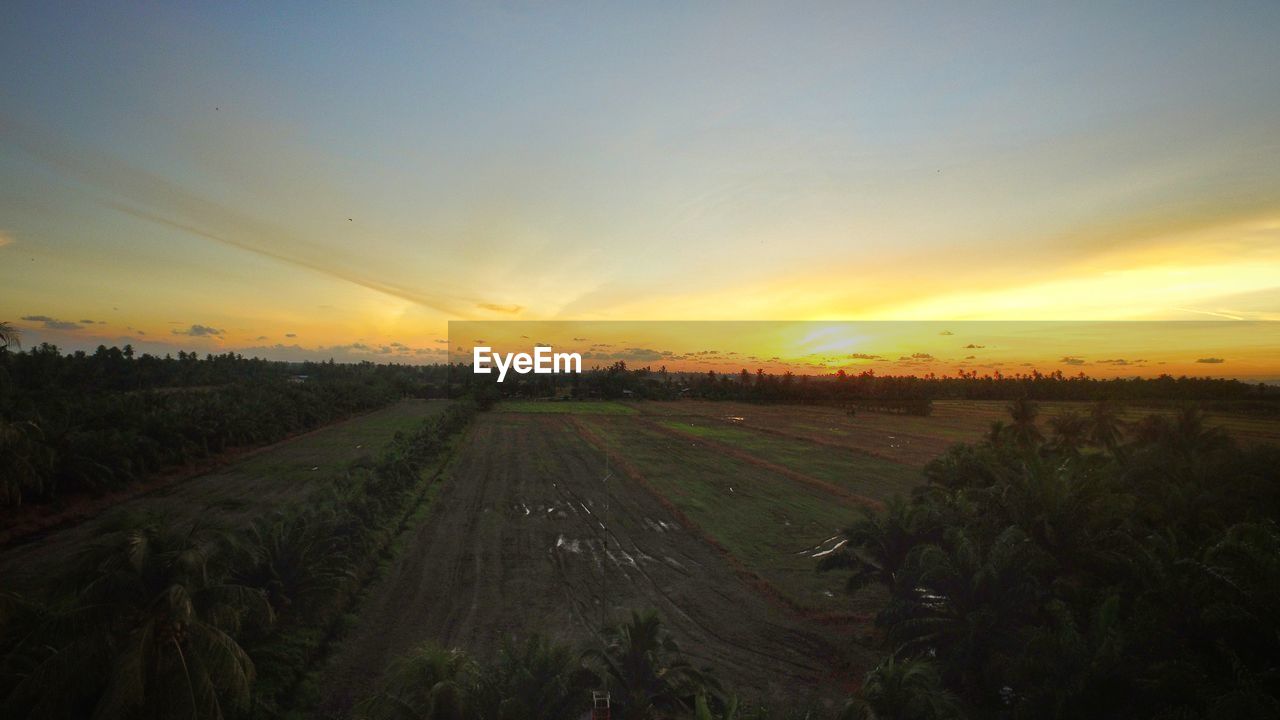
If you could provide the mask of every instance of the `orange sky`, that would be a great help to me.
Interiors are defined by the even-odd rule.
[[[42,4],[18,5],[0,31],[6,102],[0,112],[0,318],[18,325],[27,345],[48,341],[69,349],[128,343],[150,352],[231,350],[277,358],[435,360],[456,320],[1193,320],[1280,321],[1280,86],[1275,81],[1280,6],[1134,8],[993,6],[966,10],[834,3],[805,12],[767,3],[665,8],[426,6],[353,10],[277,7],[268,17],[238,7],[182,5],[82,8],[76,14]],[[1257,348],[1271,326],[1249,325],[1198,350],[1158,331],[1144,334],[1120,359],[1145,358],[1146,369],[1278,379],[1280,354]],[[1061,365],[1061,358],[1117,359],[1115,339],[1083,339],[1041,355],[985,361]],[[864,353],[899,357],[921,352],[958,364],[968,353],[920,340]],[[1133,365],[1066,365],[1092,373],[1141,371]]]

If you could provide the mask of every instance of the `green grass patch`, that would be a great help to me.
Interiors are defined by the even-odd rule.
[[[499,412],[599,415],[635,415],[639,412],[634,408],[614,401],[503,401],[494,408]]]
[[[718,441],[766,461],[823,481],[862,496],[884,501],[896,495],[908,495],[913,487],[924,483],[924,478],[919,470],[905,465],[854,451],[782,437],[743,427],[737,427],[709,421],[685,420],[666,420],[661,424],[680,433]]]
[[[622,455],[643,474],[645,480],[746,567],[766,578],[779,590],[806,607],[828,611],[848,610],[848,602],[840,592],[841,578],[816,573],[816,562],[807,551],[837,533],[857,516],[858,511],[817,488],[798,483],[779,474],[718,452],[692,438],[686,443],[635,421],[591,423],[595,432],[607,438],[611,450]]]

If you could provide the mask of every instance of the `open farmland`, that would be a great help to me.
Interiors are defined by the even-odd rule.
[[[579,648],[590,643],[604,621],[619,622],[629,610],[656,607],[682,648],[700,665],[711,666],[729,685],[774,702],[833,695],[841,682],[863,670],[873,655],[858,644],[873,633],[869,621],[884,600],[876,591],[862,594],[853,603],[841,593],[842,577],[816,573],[816,560],[837,546],[840,531],[866,507],[876,507],[922,483],[921,467],[956,441],[977,440],[1005,411],[1004,403],[940,403],[934,416],[925,418],[866,413],[852,417],[831,408],[688,402],[507,402],[477,420],[477,427],[449,470],[428,515],[402,538],[403,551],[364,601],[353,629],[320,676],[325,716],[346,718],[356,700],[367,695],[390,661],[427,641],[463,648],[479,658],[492,657],[504,637],[539,633]],[[1049,405],[1042,418],[1062,411]]]
[[[176,520],[195,518],[236,526],[273,509],[297,504],[319,489],[350,463],[366,457],[375,458],[397,432],[410,430],[443,410],[448,401],[405,400],[383,409],[325,427],[253,452],[219,470],[166,486],[111,506],[94,520],[54,531],[11,547],[0,553],[0,575],[22,585],[26,578],[41,579],[52,568],[65,561],[92,536],[99,523],[125,513],[156,512]]]
[[[815,406],[761,405],[745,403],[689,400],[676,402],[639,402],[626,404],[646,416],[662,416],[676,423],[683,419],[712,426],[737,426],[791,440],[849,449],[914,467],[922,467],[956,442],[973,442],[982,438],[994,421],[1008,421],[1007,401],[935,400],[932,414],[926,417],[861,411],[853,417],[840,408]],[[1209,412],[1209,426],[1218,426],[1242,443],[1280,442],[1280,419]],[[1041,422],[1068,410],[1088,412],[1090,404],[1075,402],[1039,402]],[[1126,422],[1133,422],[1153,413],[1172,417],[1174,410],[1131,407],[1122,410],[1119,417]]]
[[[725,680],[745,692],[775,699],[810,697],[819,686],[830,687],[843,650],[827,628],[801,616],[753,583],[748,569],[708,541],[703,529],[688,526],[684,515],[629,470],[612,465],[607,485],[604,446],[621,460],[628,453],[615,447],[613,438],[631,435],[644,421],[622,415],[495,412],[480,417],[468,445],[462,449],[426,519],[415,529],[391,571],[372,590],[356,626],[323,675],[324,712],[341,718],[368,691],[389,661],[428,639],[482,656],[491,656],[504,636],[537,632],[578,647],[592,639],[602,624],[601,595],[605,595],[608,621],[622,621],[630,609],[656,608],[682,648],[697,664],[713,666]],[[720,465],[724,458],[710,453],[703,458],[706,473],[763,472],[750,466]],[[828,536],[851,509],[830,505],[817,522]],[[646,429],[660,450],[677,444],[653,429]],[[797,488],[807,510],[819,511],[818,497]]]

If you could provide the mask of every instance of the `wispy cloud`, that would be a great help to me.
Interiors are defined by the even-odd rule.
[[[30,315],[20,318],[24,321],[41,323],[45,329],[64,330],[77,330],[82,328],[82,325],[71,321],[66,321],[43,315]]]
[[[524,308],[523,306],[514,304],[504,304],[486,303],[477,303],[478,308],[494,312],[506,314],[519,314]]]
[[[221,329],[199,324],[192,324],[189,328],[183,329],[175,329],[170,332],[175,335],[182,335],[194,337],[221,337],[225,332]]]
[[[164,178],[139,169],[110,155],[71,142],[46,130],[19,123],[9,117],[0,116],[8,141],[37,160],[85,183],[101,193],[104,205],[136,218],[313,271],[443,312],[462,315],[467,308],[481,305],[477,299],[467,300],[464,293],[431,292],[378,279],[358,269],[326,262],[323,258],[332,254],[331,249],[296,236],[290,231],[195,194]],[[443,284],[438,278],[432,280],[432,288]]]

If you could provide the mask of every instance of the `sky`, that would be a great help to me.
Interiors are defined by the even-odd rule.
[[[126,343],[154,352],[189,349],[296,358],[434,360],[453,320],[1280,320],[1280,3],[1250,3],[527,3],[288,3],[12,3],[0,25],[0,316],[23,331],[24,345],[47,341],[68,349]],[[1233,373],[1229,346],[1216,372]],[[1107,346],[1078,350],[1103,359]]]

